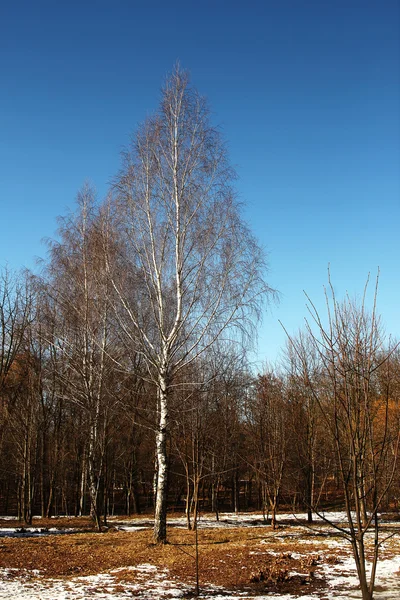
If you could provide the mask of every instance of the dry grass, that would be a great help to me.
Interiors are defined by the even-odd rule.
[[[147,563],[169,570],[171,578],[193,586],[195,579],[195,533],[179,528],[169,528],[167,545],[154,545],[150,529],[128,532],[121,531],[111,528],[106,533],[96,533],[89,519],[65,519],[46,521],[42,519],[32,525],[38,527],[78,528],[81,532],[67,535],[50,535],[38,538],[0,538],[0,566],[15,569],[15,573],[37,570],[47,578],[69,578],[79,575],[85,576],[121,569],[116,576],[123,581],[135,580],[136,572],[127,568]],[[198,533],[200,583],[218,585],[230,590],[248,590],[254,593],[272,591],[294,594],[304,592],[306,585],[308,593],[324,586],[323,579],[315,579],[314,574],[324,562],[334,564],[341,561],[342,550],[328,550],[321,539],[311,533],[292,526],[282,527],[274,533],[269,526],[225,529],[200,529]],[[0,525],[10,527],[9,521]]]

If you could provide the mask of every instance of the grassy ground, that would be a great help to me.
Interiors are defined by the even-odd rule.
[[[276,592],[296,595],[307,592],[320,593],[322,598],[326,582],[321,574],[327,566],[340,564],[344,557],[343,542],[328,530],[317,533],[297,524],[282,525],[275,531],[269,526],[258,526],[230,528],[200,528],[198,532],[200,585],[215,585],[231,591],[251,593],[255,595]],[[0,537],[0,567],[13,569],[12,576],[17,577],[24,573],[40,571],[42,577],[70,579],[77,576],[95,575],[119,569],[116,576],[122,583],[135,580],[137,573],[128,567],[150,564],[160,569],[167,568],[171,578],[184,584],[194,586],[196,575],[195,550],[195,534],[182,528],[170,527],[168,533],[168,544],[160,546],[153,544],[151,529],[132,531],[119,531],[117,520],[105,533],[96,533],[89,519],[34,520],[32,526],[42,529],[57,527],[61,529],[76,528],[80,532],[66,535],[45,535],[41,537],[14,538]],[[399,540],[393,538],[383,553],[389,556],[400,550]],[[0,527],[16,526],[9,521],[0,521]]]

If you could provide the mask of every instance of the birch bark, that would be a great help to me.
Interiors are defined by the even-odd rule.
[[[229,339],[242,340],[252,327],[251,315],[258,314],[262,300],[270,291],[263,278],[265,266],[264,256],[241,219],[240,210],[231,185],[234,175],[227,158],[226,149],[218,131],[210,125],[207,102],[190,86],[188,75],[177,67],[164,86],[159,112],[146,121],[124,155],[124,163],[115,183],[113,203],[114,226],[119,242],[118,260],[106,251],[108,271],[116,298],[115,314],[126,339],[145,361],[148,381],[152,382],[157,390],[156,449],[156,500],[154,537],[157,542],[166,542],[167,464],[167,443],[170,400],[177,384],[177,375],[209,348],[229,330]]]

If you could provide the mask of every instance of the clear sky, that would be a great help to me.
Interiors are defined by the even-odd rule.
[[[245,216],[260,242],[269,251],[270,284],[281,292],[281,302],[267,313],[260,333],[259,360],[273,361],[286,340],[278,319],[293,333],[301,326],[306,313],[304,289],[323,311],[323,291],[329,262],[337,295],[361,293],[367,274],[381,270],[378,308],[388,331],[400,337],[399,317],[400,295],[400,10],[399,0],[245,0],[162,1],[104,0],[56,2],[8,1],[0,4],[0,265],[34,267],[34,257],[47,254],[41,238],[55,236],[57,216],[74,207],[76,193],[86,179],[94,183],[101,199],[119,166],[119,153],[138,124],[157,107],[162,82],[177,60],[190,71],[194,85],[209,99],[215,124],[220,124],[229,144],[231,159],[239,174],[238,191],[246,205]]]

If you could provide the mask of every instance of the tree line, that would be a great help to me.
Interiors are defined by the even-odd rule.
[[[307,511],[310,523],[320,507],[342,506],[347,498],[350,509],[357,501],[365,523],[373,505],[399,510],[400,479],[395,468],[399,441],[400,355],[396,345],[384,346],[377,317],[348,300],[340,304],[334,300],[334,323],[318,337],[311,327],[288,341],[281,363],[255,376],[237,346],[219,341],[178,373],[170,396],[167,440],[168,506],[186,511],[189,527],[195,524],[199,507],[218,513],[221,507],[225,510],[261,509],[274,525],[279,504]],[[76,243],[66,252],[67,229],[53,256],[58,285],[27,275],[20,276],[4,271],[0,286],[1,354],[0,370],[1,428],[0,513],[17,515],[28,524],[34,514],[91,514],[100,528],[110,514],[132,514],[155,507],[157,463],[155,443],[159,409],[156,383],[150,379],[145,359],[132,348],[113,311],[107,312],[105,290],[106,282],[98,279],[93,251],[86,275]],[[68,224],[68,235],[82,218],[81,209]]]

